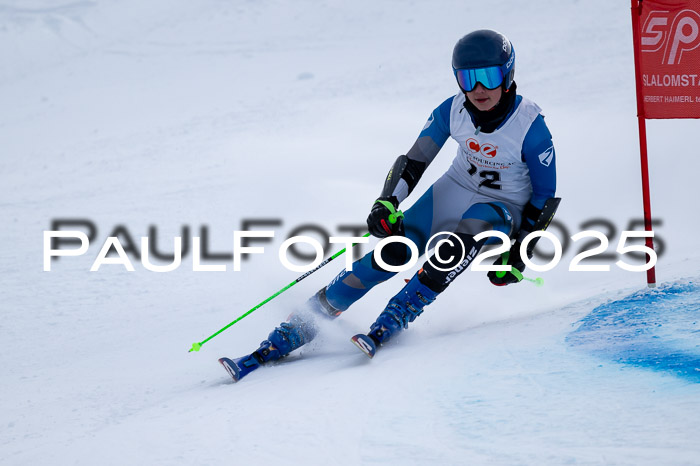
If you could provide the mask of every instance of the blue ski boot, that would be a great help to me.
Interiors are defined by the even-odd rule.
[[[233,379],[236,382],[265,363],[278,360],[314,339],[318,331],[315,321],[315,314],[320,313],[327,317],[336,317],[341,312],[331,306],[325,298],[325,287],[315,294],[307,303],[304,310],[293,313],[287,322],[283,322],[268,335],[268,339],[263,341],[255,352],[238,359],[220,358],[219,361]]]
[[[229,358],[223,357],[218,360],[219,362],[229,374],[232,378],[234,382],[236,382],[246,375],[259,367],[262,363],[262,361],[256,357],[256,353],[253,353],[247,356],[233,360]]]
[[[399,293],[390,300],[385,309],[371,326],[369,334],[359,334],[352,337],[352,342],[371,359],[376,352],[377,348],[385,343],[395,334],[408,327],[409,323],[414,321],[423,311],[424,307],[434,301],[439,293],[434,291],[420,281],[419,273],[415,274]]]
[[[289,322],[284,322],[277,327],[269,334],[268,339],[263,341],[258,349],[249,355],[236,359],[220,358],[219,361],[233,379],[236,382],[265,363],[278,360],[285,356],[295,349],[300,347],[315,337],[315,326],[309,325],[296,314],[291,316]]]

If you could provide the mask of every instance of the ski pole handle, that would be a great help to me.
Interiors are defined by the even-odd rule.
[[[379,199],[374,202],[382,204],[386,208],[390,211],[389,219],[389,223],[393,225],[397,222],[399,218],[403,218],[405,216],[401,210],[397,210],[391,202],[384,200]]]
[[[389,215],[389,221],[391,224],[395,224],[397,222],[399,218],[403,218],[404,216],[403,212],[399,210],[396,211],[396,212]]]
[[[527,281],[532,282],[535,286],[540,287],[544,285],[544,280],[540,276],[534,279],[526,277],[515,267],[511,265],[511,270],[507,271],[497,271],[495,275],[499,278],[504,277],[508,273],[512,274],[520,281],[524,280]],[[502,254],[502,265],[506,265],[509,258],[510,252],[508,251]]]

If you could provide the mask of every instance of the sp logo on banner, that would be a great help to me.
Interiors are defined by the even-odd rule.
[[[640,70],[637,79],[641,80],[641,98],[644,118],[651,119],[680,118],[700,118],[700,0],[642,0],[638,22],[638,37],[635,37],[635,48],[639,51]]]

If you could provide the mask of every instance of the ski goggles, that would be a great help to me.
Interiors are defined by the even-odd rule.
[[[459,85],[464,91],[469,92],[473,90],[479,82],[486,88],[490,90],[498,87],[503,83],[504,77],[501,66],[493,66],[489,67],[474,69],[458,69],[454,70],[455,75]]]

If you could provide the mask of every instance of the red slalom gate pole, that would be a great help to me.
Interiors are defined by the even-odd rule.
[[[648,167],[647,144],[645,117],[642,97],[641,66],[639,45],[640,41],[639,21],[642,0],[631,0],[631,6],[633,38],[637,107],[640,149],[640,154],[644,219],[645,230],[650,232],[653,230],[652,223]],[[655,266],[647,270],[647,283],[650,288],[656,287]],[[647,236],[646,241],[646,246],[653,250],[654,249],[653,238]],[[647,262],[651,259],[647,253]]]

